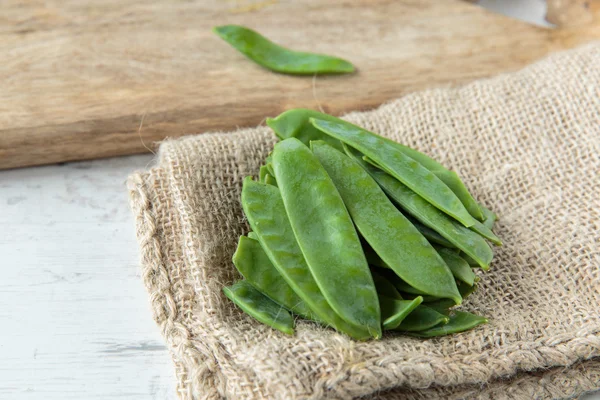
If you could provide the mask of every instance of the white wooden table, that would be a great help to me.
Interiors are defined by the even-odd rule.
[[[125,179],[133,170],[145,168],[152,160],[152,156],[134,156],[121,158],[0,172],[0,359],[0,399],[168,399],[176,399],[175,380],[168,352],[152,319],[148,299],[139,274],[137,245],[134,233],[134,223],[128,204]],[[541,0],[532,0],[526,5],[519,1],[484,0],[485,6],[515,14],[525,19],[540,22],[543,11]],[[600,393],[586,398],[600,400]]]

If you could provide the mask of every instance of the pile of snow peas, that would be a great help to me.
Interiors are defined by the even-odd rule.
[[[240,238],[232,261],[244,279],[224,289],[224,294],[245,312],[259,321],[288,334],[294,333],[294,315],[331,327],[357,340],[380,339],[383,331],[394,331],[421,337],[432,337],[465,331],[487,322],[486,318],[454,308],[476,290],[479,279],[473,268],[488,271],[493,255],[489,242],[501,245],[501,241],[492,231],[497,216],[475,200],[457,174],[424,154],[333,116],[306,109],[293,109],[266,121],[280,139],[260,169],[258,179],[244,178],[241,201],[252,232]]]

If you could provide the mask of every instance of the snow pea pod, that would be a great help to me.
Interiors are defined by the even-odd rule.
[[[366,340],[372,336],[367,328],[346,323],[330,306],[320,290],[306,262],[294,235],[278,188],[270,185],[253,181],[249,176],[243,181],[242,196],[242,204],[245,214],[263,249],[273,264],[288,284],[309,307],[320,320],[358,340]]]
[[[436,301],[427,303],[427,307],[428,307],[444,315],[449,316],[451,311],[451,308],[454,307],[454,303],[451,300],[447,299],[441,299]]]
[[[445,248],[437,247],[436,249],[450,269],[455,278],[468,285],[472,287],[475,282],[476,278],[475,274],[468,263],[457,254],[451,250]]]
[[[392,330],[397,328],[405,318],[419,306],[423,301],[422,297],[417,297],[412,300],[400,300],[387,297],[383,295],[379,297],[382,316],[383,330]]]
[[[344,150],[370,174],[387,194],[392,199],[415,218],[428,227],[434,230],[451,243],[479,262],[483,269],[487,270],[493,256],[491,248],[480,235],[461,225],[436,208],[416,193],[387,173],[364,161],[357,152],[346,145]]]
[[[463,311],[455,311],[453,315],[450,315],[448,324],[439,325],[426,330],[415,332],[411,332],[410,335],[413,336],[428,338],[429,337],[442,336],[450,334],[464,332],[477,326],[488,322],[487,318],[482,317]]]
[[[305,317],[309,319],[315,319],[315,317],[310,309],[306,304],[293,290],[287,283],[272,263],[258,241],[242,235],[239,240],[237,249],[233,256],[233,263],[245,279],[245,280],[272,300],[297,314]]]
[[[291,227],[307,264],[321,291],[333,309],[345,320],[354,325],[365,326],[373,332],[375,336],[381,336],[380,312],[376,289],[356,230],[344,203],[333,182],[315,155],[301,141],[291,137],[276,144],[273,153],[273,167]],[[348,290],[352,290],[353,295],[348,297]]]
[[[294,331],[294,320],[287,310],[264,295],[246,281],[240,281],[231,286],[223,288],[224,294],[233,302],[246,313],[262,323],[272,327],[286,334],[293,335]]]
[[[468,227],[477,222],[469,213],[455,194],[435,175],[416,161],[397,149],[390,141],[361,128],[344,124],[310,118],[311,122],[315,127],[361,152],[381,166],[387,172],[437,208],[456,219]]]
[[[462,301],[452,274],[440,256],[430,244],[391,202],[370,175],[354,160],[322,141],[311,142],[312,150],[335,184],[357,228],[363,237],[381,258],[397,275],[414,287],[436,297],[451,298],[458,304]]]
[[[275,176],[272,164],[273,163],[269,162],[267,163],[266,164],[267,172],[273,177]]]
[[[405,318],[396,329],[396,330],[408,332],[417,332],[426,330],[438,325],[447,323],[450,318],[424,305],[420,305]]]
[[[213,28],[214,32],[237,50],[261,66],[276,72],[295,75],[330,74],[352,73],[355,67],[349,62],[340,58],[313,53],[292,51],[274,43],[257,32],[245,27],[234,25],[226,25]]]

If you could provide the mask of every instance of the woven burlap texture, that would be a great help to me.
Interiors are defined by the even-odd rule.
[[[313,323],[298,319],[295,336],[287,336],[249,318],[222,295],[222,287],[240,278],[230,261],[239,236],[249,231],[239,202],[243,177],[255,174],[276,140],[267,127],[186,137],[161,143],[156,167],[129,178],[131,204],[137,219],[137,233],[141,249],[144,281],[148,289],[155,318],[170,349],[176,366],[179,396],[183,399],[262,399],[349,398],[363,396],[394,399],[458,398],[569,398],[600,387],[600,355],[600,67],[600,43],[554,55],[523,70],[455,88],[442,88],[411,94],[369,112],[348,114],[345,119],[420,150],[459,172],[476,198],[501,216],[496,228],[505,245],[497,248],[491,271],[481,275],[480,289],[465,302],[464,309],[489,317],[491,323],[462,334],[425,340],[387,333],[380,341],[359,342]]]

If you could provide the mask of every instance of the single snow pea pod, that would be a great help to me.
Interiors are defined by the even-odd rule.
[[[331,306],[343,319],[352,324],[367,327],[377,337],[381,337],[381,326],[379,304],[375,287],[357,232],[341,197],[332,180],[315,155],[301,141],[291,137],[276,144],[273,153],[273,165],[275,174],[288,217],[296,239],[312,274],[321,291]],[[352,290],[352,296],[348,296],[348,290]]]
[[[455,278],[468,285],[472,287],[475,282],[476,276],[468,263],[457,254],[451,250],[445,248],[439,247],[435,248],[442,257],[452,272]]]
[[[318,140],[324,140],[329,144],[336,148],[341,149],[341,142],[317,129],[310,123],[309,119],[314,118],[337,122],[342,120],[327,114],[308,109],[297,108],[285,112],[274,118],[267,118],[266,123],[275,133],[279,138],[283,140],[294,136],[308,147],[311,141]]]
[[[315,127],[354,148],[373,160],[386,171],[436,207],[459,221],[467,227],[473,225],[476,221],[469,213],[455,194],[434,174],[419,163],[403,153],[387,140],[373,133],[358,127],[322,120],[310,118],[311,122]]]
[[[364,161],[355,150],[345,145],[344,150],[373,177],[389,197],[415,218],[426,226],[438,233],[449,242],[469,255],[479,263],[485,270],[489,269],[489,264],[493,256],[491,248],[480,235],[461,225],[433,206],[415,192],[387,173]],[[436,241],[433,236],[429,235],[432,241]],[[439,243],[446,246],[446,243]]]
[[[394,285],[387,279],[372,269],[371,268],[371,272],[376,288],[379,297],[383,296],[394,299],[402,300],[402,297]]]
[[[262,165],[260,168],[259,173],[259,181],[264,183],[266,174],[268,174],[268,170],[266,165]]]
[[[332,309],[320,290],[306,262],[294,235],[278,188],[270,185],[253,181],[250,176],[244,179],[242,191],[242,204],[245,214],[263,249],[275,267],[290,286],[307,305],[320,320],[358,340],[366,340],[372,336],[367,328],[350,324],[346,322]]]
[[[257,32],[245,27],[234,25],[226,25],[213,28],[215,33],[237,50],[261,66],[276,72],[295,75],[330,74],[352,73],[355,67],[349,62],[340,58],[307,52],[292,51],[274,43]]]
[[[426,330],[438,325],[447,323],[450,318],[424,305],[420,305],[413,310],[400,324],[396,329],[396,330],[408,332],[417,332]]]
[[[294,291],[287,283],[272,263],[258,241],[242,235],[239,240],[237,249],[233,256],[233,263],[246,281],[272,300],[297,314],[305,317],[309,319],[317,318],[306,304]]]
[[[410,335],[414,336],[427,338],[428,337],[442,336],[450,334],[463,332],[471,329],[477,326],[488,322],[487,318],[478,316],[464,311],[454,311],[454,314],[449,316],[449,322],[446,324],[433,327],[429,329],[417,332],[411,332]]]
[[[383,330],[392,330],[398,327],[402,321],[422,303],[422,297],[417,297],[412,300],[402,300],[390,298],[382,295],[379,297],[382,316]]]
[[[223,288],[224,294],[234,303],[246,313],[262,323],[272,327],[286,334],[293,335],[294,331],[294,320],[288,311],[283,307],[276,303],[260,292],[249,283],[245,281],[240,281],[231,286]]]
[[[492,230],[498,218],[496,214],[492,211],[481,204],[479,205],[483,213],[484,218],[483,223],[488,229]]]
[[[335,184],[357,228],[363,237],[375,251],[380,258],[402,279],[427,294],[455,300],[458,305],[461,301],[452,273],[439,255],[431,245],[391,202],[370,175],[354,160],[322,141],[311,142],[312,150]]]
[[[271,175],[267,173],[265,176],[265,180],[264,183],[277,187],[278,186],[277,183],[276,179]]]
[[[477,287],[476,283],[470,286],[463,282],[457,282],[457,286],[460,293],[463,299],[465,299],[475,292],[477,288]]]

